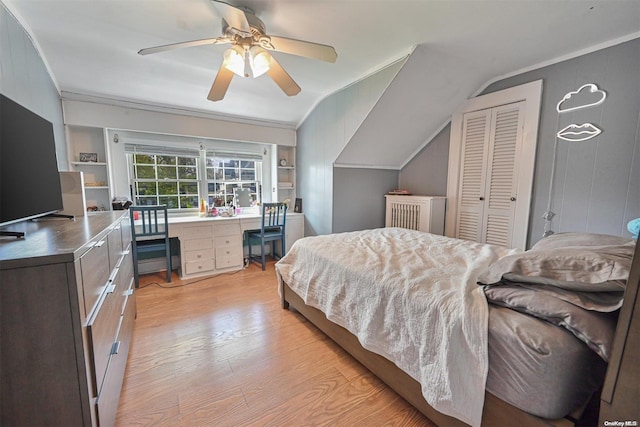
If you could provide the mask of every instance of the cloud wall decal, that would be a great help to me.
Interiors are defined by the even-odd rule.
[[[597,85],[590,83],[582,86],[576,91],[569,92],[559,101],[556,108],[559,113],[563,113],[594,106],[601,104],[606,98],[606,92],[602,90],[598,89]]]

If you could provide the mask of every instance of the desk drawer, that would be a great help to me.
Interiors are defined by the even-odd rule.
[[[212,257],[208,259],[199,260],[193,261],[189,261],[185,262],[186,274],[191,274],[213,270],[215,269],[215,261]]]
[[[212,236],[212,229],[211,225],[198,225],[196,226],[187,226],[180,229],[179,237],[183,239],[199,238]]]
[[[217,224],[214,227],[214,234],[216,237],[223,236],[236,236],[241,234],[240,221],[232,221],[234,222],[229,221],[229,223]]]
[[[195,261],[199,261],[214,258],[214,251],[211,249],[205,249],[201,250],[185,251],[185,261],[188,262]]]
[[[216,256],[216,268],[220,269],[224,268],[237,267],[241,267],[243,264],[243,257],[241,249],[225,255]]]
[[[204,239],[191,239],[183,241],[183,247],[184,251],[200,250],[205,249],[213,249],[213,240],[210,238],[206,238]]]
[[[215,243],[214,241],[216,250],[219,248],[240,247],[242,246],[242,237],[238,234],[231,236],[216,236]]]

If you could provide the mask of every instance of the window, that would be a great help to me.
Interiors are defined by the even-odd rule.
[[[136,153],[131,156],[133,177],[132,178],[133,191],[136,205],[147,205],[166,204],[169,209],[197,208],[199,204],[198,158],[193,156],[144,154]]]
[[[260,187],[261,161],[228,157],[230,158],[221,158],[208,156],[206,160],[206,172],[208,192],[208,205],[217,207],[231,204],[235,204],[234,199],[234,188],[249,188],[251,192],[251,197],[253,202],[260,200]]]
[[[124,144],[128,159],[130,181],[132,188],[132,196],[136,205],[147,205],[166,204],[169,209],[199,209],[199,201],[203,198],[207,201],[209,206],[217,206],[236,205],[234,189],[239,188],[249,189],[251,198],[254,203],[261,200],[262,157],[260,154],[228,152],[222,153],[207,152],[201,149],[187,147],[181,148],[133,144]]]

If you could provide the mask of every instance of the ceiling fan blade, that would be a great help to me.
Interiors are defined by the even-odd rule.
[[[301,90],[301,89],[291,77],[284,69],[275,59],[276,58],[271,57],[270,62],[270,66],[266,73],[271,77],[278,86],[284,91],[286,95],[291,96],[297,95]]]
[[[231,28],[240,33],[245,37],[251,37],[251,29],[245,14],[242,10],[224,2],[213,0],[212,2],[217,11]]]
[[[226,93],[232,79],[234,75],[234,73],[226,67],[224,63],[220,67],[220,68],[209,93],[207,99],[211,101],[218,101],[223,99]]]
[[[276,36],[269,36],[260,41],[263,48],[300,56],[312,58],[333,63],[337,60],[337,54],[335,50],[332,46],[294,39]],[[270,44],[266,39],[270,39]]]
[[[185,48],[204,45],[211,44],[222,44],[231,43],[233,39],[226,37],[219,37],[215,38],[211,38],[195,40],[153,47],[142,49],[137,52],[141,55],[146,55],[181,48]]]

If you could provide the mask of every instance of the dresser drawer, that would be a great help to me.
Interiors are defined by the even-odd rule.
[[[111,351],[116,335],[120,321],[122,310],[122,300],[115,291],[116,287],[115,283],[109,285],[104,295],[89,322],[87,328],[91,356],[93,360],[93,369],[94,385],[93,396],[96,396],[104,378]]]
[[[109,358],[106,374],[96,402],[98,419],[99,426],[114,426],[122,385],[131,340],[134,318],[135,320],[136,306],[135,295],[131,294],[126,300],[125,310],[123,314],[120,318],[120,325],[117,338],[112,348],[113,351]]]
[[[114,292],[117,306],[123,308],[125,300],[129,290],[131,289],[133,281],[133,272],[132,255],[129,253],[123,257],[113,283],[116,287]],[[121,308],[120,312],[122,312]]]
[[[213,249],[213,240],[210,238],[205,238],[203,239],[194,239],[184,240],[183,245],[183,250],[186,251],[198,250],[207,249]]]
[[[123,251],[122,240],[121,227],[119,223],[107,236],[109,256],[109,267],[110,271],[114,269],[119,261]]]
[[[106,238],[92,242],[92,246],[80,259],[84,298],[85,309],[88,317],[90,316],[105,288],[111,271],[108,260],[108,244]]]
[[[240,223],[239,221],[230,221],[227,223],[218,224],[214,225],[214,234],[216,238],[220,236],[235,236],[241,234]]]
[[[184,254],[185,259],[187,262],[204,260],[214,258],[214,253],[213,249],[209,248],[209,249],[186,251]]]
[[[122,220],[120,224],[121,224],[121,229],[122,245],[123,251],[128,249],[128,248],[132,241],[131,226],[130,218],[128,216],[127,218]]]
[[[185,262],[186,274],[192,274],[214,270],[215,266],[215,261],[212,257],[208,259],[199,260],[193,261],[189,261]]]

